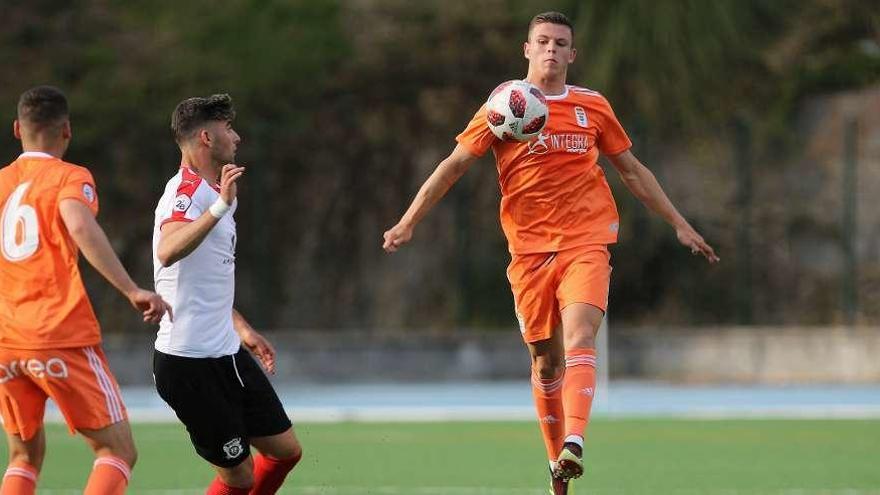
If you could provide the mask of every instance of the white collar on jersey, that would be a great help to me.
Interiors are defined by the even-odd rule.
[[[552,101],[557,100],[561,100],[567,98],[567,97],[569,93],[569,85],[565,85],[565,89],[563,93],[556,95],[546,95],[545,93],[545,98]]]
[[[38,151],[26,151],[21,154],[18,158],[56,158],[51,155],[47,153]]]

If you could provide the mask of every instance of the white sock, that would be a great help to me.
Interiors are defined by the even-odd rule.
[[[583,437],[578,435],[575,435],[571,434],[573,435],[569,435],[564,439],[564,443],[573,443],[577,445],[582,449],[583,449],[584,443]]]

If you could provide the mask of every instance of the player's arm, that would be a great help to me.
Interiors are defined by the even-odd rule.
[[[142,289],[136,285],[122,265],[112,248],[103,230],[98,224],[91,209],[84,203],[76,199],[67,198],[60,201],[59,206],[60,215],[71,237],[89,263],[131,302],[134,307],[143,313],[144,321],[157,324],[167,310],[171,315],[171,308],[159,295]]]
[[[458,144],[449,156],[440,162],[438,166],[421,187],[416,196],[405,213],[396,225],[384,233],[383,249],[388,252],[394,252],[402,245],[408,242],[412,237],[414,228],[460,178],[468,169],[478,157],[470,153],[466,147]]]
[[[686,220],[678,211],[663,190],[653,173],[638,160],[629,149],[619,154],[608,156],[626,186],[637,198],[651,210],[659,215],[676,230],[677,237],[681,243],[691,249],[694,254],[701,253],[711,264],[720,260],[711,246],[707,244],[703,238]]]
[[[167,267],[184,258],[197,248],[226,212],[236,197],[237,192],[236,181],[244,173],[244,167],[228,164],[221,169],[220,194],[219,200],[200,216],[192,222],[167,222],[161,228],[160,239],[157,248],[157,257],[162,266]]]
[[[254,329],[238,311],[233,308],[232,312],[233,326],[243,345],[257,357],[266,371],[271,374],[275,374],[275,349],[267,340]]]
[[[222,216],[215,216],[209,209],[192,222],[169,222],[162,225],[160,238],[157,248],[157,258],[163,267],[167,267],[184,258],[199,246],[210,231],[218,222]]]

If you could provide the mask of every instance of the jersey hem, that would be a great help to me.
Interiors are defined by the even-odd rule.
[[[87,347],[100,345],[102,341],[99,337],[97,340],[91,339],[87,341],[67,342],[57,342],[46,344],[34,345],[36,344],[20,344],[0,342],[0,349],[27,350],[44,350],[65,349]]]
[[[228,352],[208,353],[210,354],[194,353],[170,349],[160,349],[158,346],[154,345],[154,350],[167,355],[178,357],[196,359],[212,359],[226,357],[237,354],[242,349],[242,345],[240,343],[234,351]]]
[[[568,245],[564,244],[559,246],[551,246],[539,249],[519,250],[515,250],[509,246],[509,251],[511,255],[529,255],[543,253],[554,253],[592,246],[606,246],[617,243],[618,239],[614,237],[615,238],[591,240],[586,242]]]

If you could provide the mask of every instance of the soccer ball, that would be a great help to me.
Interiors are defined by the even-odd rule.
[[[544,128],[549,117],[549,111],[546,99],[540,89],[528,82],[519,80],[513,80],[502,83],[493,90],[486,103],[486,118],[489,129],[501,140],[529,141],[537,137]]]

